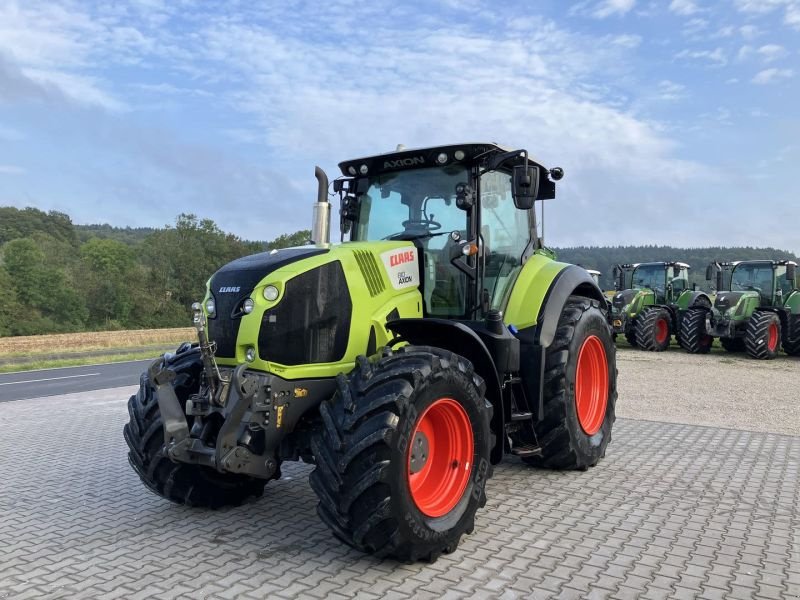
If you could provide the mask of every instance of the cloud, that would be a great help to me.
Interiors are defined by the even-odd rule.
[[[736,0],[735,4],[738,10],[743,13],[754,16],[763,16],[781,10],[783,11],[783,23],[788,26],[800,31],[800,0]]]
[[[674,13],[683,16],[689,16],[701,12],[693,0],[672,0],[669,6],[669,10]]]
[[[762,85],[777,83],[783,80],[792,78],[794,74],[793,69],[783,68],[768,68],[757,73],[752,79],[752,83]]]
[[[614,15],[623,16],[633,9],[637,0],[603,0],[595,2],[591,2],[585,0],[574,5],[570,9],[569,14],[576,15],[587,16],[598,19],[604,19]]]
[[[780,59],[788,55],[788,51],[782,46],[775,44],[767,44],[758,48],[756,51],[763,61],[767,63]]]
[[[698,60],[706,61],[715,66],[723,66],[727,64],[727,58],[724,50],[720,47],[713,50],[694,50],[684,49],[675,55],[675,59]]]
[[[0,164],[0,175],[19,175],[24,174],[28,171],[22,167],[14,165],[4,164]]]

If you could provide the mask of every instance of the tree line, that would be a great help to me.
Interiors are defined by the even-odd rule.
[[[0,207],[0,336],[101,330],[174,327],[190,324],[189,306],[204,295],[206,279],[221,266],[238,257],[266,250],[303,244],[310,236],[310,230],[285,234],[269,242],[252,242],[222,231],[213,221],[190,214],[179,214],[174,225],[161,228],[118,228],[107,225],[75,226],[68,215],[56,211],[46,212],[33,208]]]
[[[189,305],[204,295],[206,281],[218,268],[236,258],[261,251],[304,244],[310,238],[310,231],[304,230],[282,235],[268,242],[248,241],[221,230],[213,221],[190,214],[180,214],[173,225],[160,228],[121,228],[108,225],[75,225],[65,213],[27,208],[0,207],[0,336],[103,330],[174,327],[190,324]],[[704,268],[710,261],[758,258],[798,258],[787,252],[772,248],[681,248],[666,246],[618,246],[614,247],[580,247],[555,249],[560,260],[600,270],[604,289],[613,289],[612,269],[616,263],[679,260],[692,264],[691,278],[704,288]]]

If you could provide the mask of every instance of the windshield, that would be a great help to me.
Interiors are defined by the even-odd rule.
[[[642,265],[636,268],[633,272],[632,284],[633,288],[647,288],[653,290],[663,290],[665,285],[666,278],[665,266],[662,264],[656,264],[654,265]]]
[[[733,291],[739,291],[743,290],[756,291],[761,295],[763,300],[768,301],[772,298],[773,276],[773,267],[771,263],[751,264],[740,264],[735,267],[732,274],[731,285]]]
[[[360,197],[359,213],[356,234],[358,240],[408,239],[443,235],[455,230],[466,234],[468,213],[456,207],[455,190],[457,183],[469,183],[468,170],[460,164],[446,167],[408,170],[371,177],[368,191]]]

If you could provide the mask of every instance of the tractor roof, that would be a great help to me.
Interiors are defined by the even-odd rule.
[[[507,152],[514,149],[501,146],[493,142],[471,143],[453,144],[413,149],[408,149],[400,145],[396,151],[343,161],[338,164],[344,176],[373,175],[385,172],[392,172],[407,168],[433,167],[456,164],[470,164],[478,157],[485,154],[497,152]],[[522,164],[524,158],[520,157],[515,161],[508,161],[506,165]],[[529,162],[534,164],[545,170],[543,165],[529,156]],[[445,159],[443,163],[438,160],[440,154],[445,154]]]
[[[752,260],[730,261],[729,262],[723,261],[716,261],[711,264],[716,264],[722,267],[735,267],[741,264],[768,264],[772,266],[778,266],[793,265],[797,266],[797,262],[785,259],[781,260],[763,259],[754,259]]]
[[[669,266],[689,269],[692,267],[688,264],[683,262],[677,261],[656,261],[658,262],[636,263],[627,263],[618,265],[619,268],[624,269],[633,269],[637,268],[641,266],[656,266],[669,267]]]

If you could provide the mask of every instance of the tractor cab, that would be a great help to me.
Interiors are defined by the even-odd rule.
[[[688,272],[690,265],[680,262],[653,262],[649,263],[623,264],[615,266],[615,277],[617,290],[648,290],[654,294],[654,303],[659,304],[671,304],[685,291],[689,289]]]
[[[796,286],[795,279],[796,262],[791,261],[754,260],[756,261],[738,261],[731,263],[713,263],[710,267],[712,273],[715,269],[722,277],[722,281],[717,286],[719,290],[725,289],[724,284],[726,280],[730,282],[730,291],[735,292],[750,291],[758,294],[760,306],[767,307],[782,306],[784,297],[789,295]]]
[[[420,277],[425,316],[461,319],[472,319],[485,315],[490,309],[502,309],[526,258],[538,251],[544,252],[541,231],[537,229],[534,201],[554,198],[555,182],[563,176],[561,168],[547,169],[529,158],[525,150],[509,151],[493,144],[463,144],[415,150],[399,149],[393,153],[341,162],[342,177],[334,182],[334,188],[341,196],[341,240],[375,242],[383,240],[412,242],[421,255]]]

